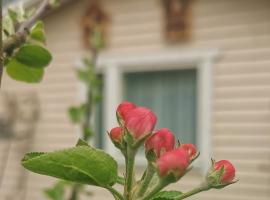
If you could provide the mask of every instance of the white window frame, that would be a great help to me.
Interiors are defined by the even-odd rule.
[[[109,55],[102,55],[98,63],[98,68],[104,73],[104,88],[103,92],[104,102],[104,114],[103,112],[105,130],[109,130],[117,125],[115,114],[116,109],[118,105],[123,99],[122,90],[123,92],[122,83],[122,74],[126,72],[158,71],[166,70],[197,69],[197,129],[196,137],[198,148],[200,151],[200,156],[195,163],[195,166],[200,166],[200,170],[204,172],[208,169],[212,152],[212,144],[211,129],[212,121],[211,117],[212,103],[212,90],[213,86],[212,79],[212,65],[218,54],[218,49],[196,50],[188,50],[178,49],[176,50],[168,50],[143,54],[134,54],[117,56]],[[121,157],[119,150],[115,148],[107,136],[104,143],[105,145],[105,151],[109,152],[115,158],[122,163],[124,163],[123,159],[118,159]],[[138,156],[137,160],[139,165],[146,163],[144,156]]]

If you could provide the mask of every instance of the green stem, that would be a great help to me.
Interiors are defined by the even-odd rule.
[[[4,65],[3,60],[4,57],[3,52],[3,40],[2,33],[3,27],[2,20],[3,22],[2,17],[2,1],[0,1],[0,11],[1,9],[0,13],[1,11],[0,16],[0,55],[1,53],[0,62],[0,88],[1,86],[2,77]]]
[[[133,187],[134,179],[134,171],[135,153],[136,151],[129,146],[127,148],[127,156],[125,157],[126,163],[126,177],[124,195],[125,193],[126,200],[131,200],[131,191]]]
[[[148,164],[146,172],[144,179],[143,179],[137,195],[139,196],[137,197],[140,197],[144,195],[145,191],[146,191],[148,186],[152,179],[155,172],[155,169],[153,165],[149,162],[148,163]]]
[[[143,198],[139,198],[138,200],[147,200],[151,199],[154,195],[160,191],[165,187],[168,185],[168,181],[161,179],[160,179],[158,183],[152,190],[153,191],[151,191],[144,196]]]
[[[125,183],[125,179],[122,177],[118,176],[117,179],[117,181],[116,182],[121,185],[124,185]]]
[[[113,188],[109,186],[104,188],[108,189],[111,193],[116,199],[117,200],[125,200],[123,196],[116,190]]]
[[[201,185],[201,186],[191,190],[191,191],[181,194],[180,196],[175,199],[180,200],[181,200],[194,195],[203,191],[206,191],[210,189],[212,187],[208,186],[210,185],[205,184]]]
[[[78,198],[79,188],[79,184],[78,186],[77,184],[73,186],[71,194],[69,198],[69,200],[77,200]]]

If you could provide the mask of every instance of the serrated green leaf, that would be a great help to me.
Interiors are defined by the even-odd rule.
[[[31,171],[36,173],[50,176],[62,179],[69,181],[85,184],[100,186],[106,186],[115,184],[117,180],[117,164],[115,160],[109,155],[102,151],[86,146],[76,146],[78,147],[71,148],[64,150],[48,153],[43,154],[39,156],[29,157],[27,153],[22,161],[22,165],[27,169]]]
[[[44,29],[44,25],[42,21],[37,21],[39,22],[35,22],[37,23],[31,28],[30,35],[31,38],[40,42],[44,43],[46,42],[46,38]]]
[[[90,145],[85,141],[81,139],[80,138],[77,142],[76,146],[87,146],[91,147],[92,146],[88,146]]]
[[[43,77],[44,73],[44,69],[42,68],[31,68],[19,62],[15,59],[10,59],[7,64],[6,69],[7,74],[12,78],[16,80],[25,82],[30,83],[37,83],[41,81]]]
[[[183,192],[175,191],[162,191],[158,193],[153,197],[152,196],[151,200],[177,200],[177,199],[182,193]]]
[[[48,66],[52,59],[52,57],[49,51],[46,49],[38,45],[25,44],[17,51],[14,57],[17,61],[23,64],[28,67],[35,68],[44,68],[44,67]]]

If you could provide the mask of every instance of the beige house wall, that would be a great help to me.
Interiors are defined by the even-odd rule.
[[[202,194],[192,199],[245,200],[270,200],[270,194],[270,0],[200,0],[194,1],[194,20],[192,41],[181,45],[169,46],[165,41],[163,35],[163,19],[161,5],[159,0],[104,0],[104,6],[111,17],[111,24],[109,38],[109,45],[105,53],[115,55],[124,55],[129,53],[157,51],[166,48],[218,48],[220,52],[220,58],[214,65],[212,128],[213,142],[213,157],[217,159],[230,159],[236,166],[239,183],[221,191],[211,191]],[[48,151],[71,146],[76,142],[76,127],[72,126],[67,116],[67,108],[77,102],[79,93],[77,81],[74,72],[74,66],[82,55],[79,27],[78,23],[87,1],[76,1],[47,16],[45,20],[48,38],[48,45],[55,56],[51,66],[47,69],[45,78],[41,84],[29,85],[13,81],[5,76],[3,84],[3,89],[20,93],[27,91],[37,91],[41,102],[41,118],[35,138],[33,150],[40,151]],[[15,190],[15,180],[22,169],[19,165],[19,159],[24,152],[20,152],[19,145],[14,144],[13,148],[17,150],[11,155],[3,188],[0,192],[0,199],[5,200],[4,196]],[[27,183],[26,200],[45,199],[40,190],[55,181],[51,178],[30,174]],[[175,184],[173,188],[178,188],[184,191],[199,183],[201,176],[195,172],[184,178],[182,183]],[[106,191],[91,187],[95,194],[91,199],[103,200],[112,199]],[[4,147],[4,143],[1,143],[0,149]],[[0,150],[0,156],[4,154]]]

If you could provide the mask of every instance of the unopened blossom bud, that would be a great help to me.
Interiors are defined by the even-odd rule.
[[[181,176],[183,176],[186,171],[186,170],[189,165],[189,157],[186,151],[182,149],[179,148],[177,149],[167,152],[160,157],[157,161],[157,165],[158,173],[160,177],[165,177],[172,173],[177,181]]]
[[[128,112],[136,107],[136,105],[130,102],[126,101],[122,102],[117,108],[116,114],[117,116],[118,122],[122,125],[123,125],[123,121],[124,121],[126,116]]]
[[[235,169],[231,162],[230,162],[227,160],[221,160],[217,162],[213,161],[212,164],[212,166],[208,173],[207,178],[208,184],[214,187],[218,186],[216,187],[218,188],[219,186],[226,185],[232,183],[235,176]]]
[[[196,148],[193,144],[183,144],[179,147],[183,149],[188,153],[190,161],[191,161],[195,158],[197,157],[198,152]]]
[[[175,142],[175,138],[174,136],[169,129],[165,128],[163,128],[158,130],[145,141],[145,147],[146,157],[149,153],[149,157],[151,154],[151,152],[153,152],[155,156],[155,158],[158,158],[165,153],[174,149]]]
[[[111,140],[117,148],[122,149],[122,140],[124,135],[124,131],[122,127],[116,127],[112,129],[111,130],[109,133],[109,137],[110,135]]]
[[[217,162],[215,162],[214,167],[215,170],[218,171],[222,169],[222,167],[224,168],[224,172],[221,176],[221,184],[231,183],[230,182],[234,180],[235,174],[235,169],[231,162],[230,162],[226,160],[221,160]]]
[[[127,129],[129,133],[134,137],[132,138],[139,139],[144,138],[145,136],[150,135],[153,130],[157,120],[156,116],[150,109],[143,107],[136,107],[136,108],[129,110],[126,114],[124,118],[124,125]]]
[[[109,135],[111,139],[111,140],[116,141],[118,142],[122,140],[123,134],[124,132],[122,128],[120,127],[116,127],[114,128],[110,131]]]

